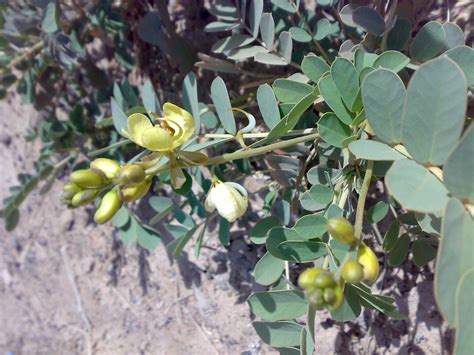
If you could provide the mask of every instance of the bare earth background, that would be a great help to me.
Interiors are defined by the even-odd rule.
[[[254,282],[251,272],[263,251],[247,242],[248,230],[240,225],[233,233],[231,246],[226,251],[213,236],[209,236],[199,259],[195,260],[191,244],[177,261],[172,261],[163,245],[151,253],[133,247],[123,247],[111,226],[98,226],[93,223],[90,209],[67,210],[59,202],[62,183],[57,181],[47,195],[34,194],[21,206],[21,220],[14,232],[7,233],[2,222],[0,226],[0,352],[18,354],[191,354],[264,354],[277,353],[260,342],[251,325],[252,318],[245,300],[251,292],[261,289]],[[409,316],[408,321],[394,321],[373,312],[364,312],[356,321],[344,324],[335,324],[326,313],[317,314],[317,354],[448,354],[452,352],[453,334],[443,322],[434,304],[430,268],[421,271],[409,261],[401,268],[388,268],[373,289],[395,296],[401,311]],[[8,188],[17,184],[16,174],[30,171],[40,148],[39,143],[27,143],[23,138],[26,128],[37,124],[37,114],[29,107],[21,106],[18,96],[12,95],[0,103],[0,200],[8,196]],[[472,10],[452,13],[472,41]],[[444,20],[443,13],[436,10],[429,17]],[[250,191],[258,189],[258,180],[246,184]],[[455,5],[454,10],[467,2],[461,1]],[[185,6],[180,14],[186,16]]]

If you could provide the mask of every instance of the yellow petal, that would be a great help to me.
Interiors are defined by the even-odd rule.
[[[185,110],[171,103],[164,103],[163,110],[164,118],[166,121],[170,121],[175,124],[181,128],[181,132],[176,136],[173,147],[175,148],[183,144],[191,138],[194,133],[195,125],[194,120],[191,114]]]
[[[153,125],[148,118],[144,114],[138,113],[134,113],[128,117],[128,131],[130,139],[138,145],[143,146],[142,138],[142,134],[144,130],[148,129],[153,127]]]
[[[140,145],[150,150],[155,151],[165,151],[173,149],[173,140],[171,136],[167,131],[162,128],[158,126],[155,126],[144,130],[141,134],[141,144]]]

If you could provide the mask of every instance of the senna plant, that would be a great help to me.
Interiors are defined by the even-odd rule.
[[[71,172],[61,199],[71,209],[96,202],[95,222],[115,224],[126,244],[136,242],[148,249],[159,247],[160,235],[152,226],[162,222],[175,239],[167,246],[176,257],[193,238],[197,256],[213,219],[219,219],[218,236],[224,247],[230,243],[231,223],[243,223],[253,201],[263,194],[263,205],[249,240],[265,247],[265,252],[254,268],[255,281],[270,290],[252,294],[247,301],[258,320],[252,324],[263,341],[284,354],[310,354],[319,347],[314,323],[317,310],[327,309],[335,321],[344,322],[357,318],[365,307],[396,319],[404,319],[391,296],[374,292],[384,267],[399,267],[409,256],[419,268],[435,260],[435,297],[441,313],[456,331],[455,353],[462,354],[472,351],[472,323],[469,316],[474,292],[474,207],[473,161],[474,131],[468,112],[468,93],[474,90],[474,49],[465,45],[463,31],[452,22],[426,21],[422,26],[416,19],[418,2],[410,9],[401,1],[376,2],[376,6],[332,0],[318,1],[316,9],[304,9],[297,1],[285,0],[214,1],[208,10],[217,18],[203,30],[215,33],[226,32],[211,49],[217,57],[201,54],[197,67],[224,75],[238,74],[250,80],[237,94],[217,75],[209,88],[210,100],[199,100],[196,74],[190,72],[183,81],[182,103],[161,103],[149,80],[141,88],[141,104],[128,108],[119,89],[111,100],[112,122],[122,139],[104,148],[88,153],[88,167]],[[267,174],[267,182],[258,193],[248,193],[240,181],[255,174]],[[126,159],[114,159],[109,151],[134,144],[140,152]],[[149,206],[157,214],[145,222],[136,211]],[[377,185],[384,192],[369,206],[368,197]],[[389,222],[383,236],[377,226]]]

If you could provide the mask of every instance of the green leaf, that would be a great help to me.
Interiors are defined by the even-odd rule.
[[[370,223],[374,224],[379,222],[385,217],[388,212],[389,208],[388,204],[382,201],[378,201],[378,202],[369,208],[366,212],[366,217],[369,222]]]
[[[237,48],[251,44],[255,39],[247,35],[237,34],[235,35],[229,36],[221,39],[214,43],[211,50],[215,53],[224,53]]]
[[[207,32],[214,32],[229,31],[235,29],[237,29],[241,27],[241,23],[237,22],[215,21],[210,23],[205,26],[204,31]]]
[[[227,246],[231,245],[230,244],[230,236],[231,238],[230,229],[230,224],[225,218],[221,218],[220,220],[219,227],[219,239],[222,245]]]
[[[263,84],[265,85],[261,85],[257,91],[257,100],[259,108],[263,118],[266,125],[271,129],[280,121],[280,114],[277,102],[274,94],[272,88],[267,84]]]
[[[137,240],[137,226],[140,226],[139,225],[135,217],[131,216],[131,217],[128,223],[120,229],[120,238],[125,245],[130,245]]]
[[[168,244],[167,247],[171,252],[174,258],[176,258],[179,256],[186,245],[191,239],[195,231],[195,228],[191,229],[187,229],[187,228],[183,226],[184,230],[188,230],[183,233],[185,234],[179,233],[182,234]]]
[[[233,113],[231,109],[231,105],[226,86],[222,78],[218,77],[213,80],[211,87],[211,98],[214,104],[220,121],[225,130],[229,133],[234,135],[237,131],[236,129],[236,125]]]
[[[197,85],[196,77],[194,73],[190,71],[186,76],[183,81],[182,94],[183,104],[183,108],[192,114],[195,124],[195,133],[198,134],[200,130],[200,113],[198,100]]]
[[[472,204],[474,204],[474,180],[472,175],[474,171],[474,149],[474,125],[471,124],[463,136],[461,140],[455,149],[448,158],[443,169],[443,178],[446,186],[453,195],[461,200],[468,200]]]
[[[399,17],[396,21],[394,26],[389,32],[387,36],[387,49],[392,50],[403,51],[406,47],[410,38],[411,34],[411,22],[404,18]]]
[[[474,70],[471,69],[474,67],[474,49],[466,46],[460,46],[455,48],[451,49],[445,53],[449,58],[456,62],[463,72],[467,80],[468,85],[471,90],[474,90]]]
[[[456,325],[456,289],[460,283],[462,277],[466,272],[474,267],[474,242],[474,222],[472,217],[459,200],[451,198],[448,202],[444,211],[442,226],[442,233],[439,246],[438,251],[434,284],[435,298],[441,312],[448,322],[452,325]]]
[[[385,23],[383,17],[370,7],[364,6],[357,6],[350,4],[343,7],[340,12],[340,16],[344,24],[345,24],[351,27],[355,27],[366,31],[377,36],[382,34],[385,29]]]
[[[320,238],[326,231],[326,227],[327,219],[323,216],[314,214],[306,215],[298,219],[295,224],[293,228],[298,234],[301,238],[307,240],[316,238]]]
[[[337,89],[333,79],[331,76],[327,76],[320,79],[318,83],[319,90],[324,99],[327,104],[334,112],[341,121],[347,125],[351,125],[353,117],[345,105]]]
[[[307,306],[307,302],[303,293],[303,292],[292,290],[284,290],[280,291],[258,292],[251,295],[247,301],[252,312],[257,316],[265,320],[269,321],[290,320],[298,317],[306,313]]]
[[[290,64],[292,57],[292,47],[293,49],[292,39],[290,33],[286,31],[284,31],[280,33],[279,38],[279,50],[278,48],[279,54],[283,57],[284,57],[288,64],[289,62]]]
[[[335,320],[341,322],[346,322],[354,320],[359,316],[361,312],[361,308],[360,304],[359,297],[353,286],[347,283],[344,289],[344,300],[340,308],[334,312],[331,312],[331,317]]]
[[[318,21],[313,30],[314,36],[314,40],[319,41],[323,40],[325,38],[330,34],[331,30],[331,24],[327,18],[323,18],[319,20]]]
[[[389,192],[404,208],[415,211],[422,212],[435,212],[443,209],[448,199],[448,192],[443,183],[428,170],[424,167],[411,160],[405,159],[401,159],[394,162],[386,175],[385,182]]]
[[[250,2],[249,21],[250,25],[250,29],[253,37],[256,38],[258,35],[261,18],[263,11],[263,0],[254,0]]]
[[[273,84],[273,90],[277,99],[284,103],[297,103],[302,99],[309,94],[313,92],[314,88],[310,85],[302,83],[287,79],[277,79]]]
[[[354,53],[354,65],[356,69],[359,74],[359,77],[363,69],[369,67],[373,67],[374,63],[379,56],[377,54],[371,53],[366,52],[365,50],[361,48],[357,48]],[[362,80],[359,81],[362,82]]]
[[[386,142],[391,143],[399,143],[402,138],[402,122],[406,91],[404,84],[398,76],[393,72],[387,69],[377,69],[368,74],[363,81],[361,89],[362,99],[366,116],[371,127],[377,136]]]
[[[474,285],[474,269],[471,269],[465,273],[464,273],[457,288],[456,297],[456,331],[454,349],[454,354],[464,355],[465,354],[470,354],[474,348],[474,323],[472,320],[472,316],[474,313],[473,305]]]
[[[446,39],[446,34],[443,27],[440,23],[434,21],[430,21],[423,26],[417,34],[412,43],[410,50],[410,54],[412,58],[419,62],[424,62],[434,57],[440,53],[444,47]]]
[[[317,96],[316,89],[304,97],[290,110],[288,114],[283,117],[277,125],[273,127],[269,134],[267,138],[270,141],[280,137],[286,133],[290,130],[294,128],[303,114],[313,103]]]
[[[303,328],[301,325],[291,322],[259,322],[257,321],[252,323],[253,326],[260,338],[266,343],[274,347],[285,347],[298,346],[300,342],[300,338]]]
[[[412,251],[414,264],[420,267],[425,265],[436,257],[436,249],[432,246],[430,242],[422,239],[417,239],[419,240],[414,241],[412,245]]]
[[[388,259],[388,264],[395,267],[400,265],[406,260],[408,253],[410,242],[410,238],[408,234],[404,234],[398,238],[394,246],[390,251]]]
[[[120,228],[126,226],[130,219],[130,215],[128,210],[127,208],[122,206],[117,212],[114,216],[111,221],[114,226]]]
[[[268,50],[273,50],[274,44],[275,29],[275,25],[273,17],[271,13],[264,13],[261,18],[260,25],[260,33],[263,41]]]
[[[359,93],[359,79],[357,71],[354,66],[349,60],[344,58],[339,57],[332,63],[331,70],[331,76],[337,89],[341,96],[343,101],[348,109],[352,109],[356,101],[357,97]]]
[[[311,54],[304,57],[301,64],[301,68],[303,72],[312,82],[317,83],[324,73],[329,72],[330,68],[328,64],[321,58],[315,55]]]
[[[394,220],[389,226],[384,236],[383,243],[383,247],[386,252],[392,250],[395,245],[399,235],[400,226],[398,220]]]
[[[272,228],[276,227],[281,226],[280,220],[275,216],[270,216],[261,219],[256,223],[252,230],[250,234],[250,238],[253,243],[258,244],[264,244],[266,241],[269,232]]]
[[[159,101],[156,95],[155,91],[151,82],[149,79],[146,79],[143,85],[141,92],[141,96],[143,104],[147,112],[153,112],[159,114],[161,114],[161,106]]]
[[[252,45],[254,46],[247,46],[230,50],[227,54],[227,58],[236,61],[242,60],[253,57],[258,53],[264,52],[268,52],[269,51],[265,48],[257,45]]]
[[[274,228],[269,231],[269,236],[266,241],[267,251],[274,256],[282,260],[297,262],[309,262],[317,259],[327,254],[325,244],[317,241],[309,241],[302,238],[295,230],[286,228]]]
[[[115,129],[119,134],[125,137],[124,133],[122,132],[127,132],[128,130],[128,119],[126,115],[119,106],[113,97],[111,97],[111,104],[112,118]]]
[[[265,64],[272,65],[280,65],[285,66],[289,63],[283,58],[275,54],[271,53],[260,52],[262,53],[257,53],[254,58],[255,61],[258,62]]]
[[[48,3],[48,4],[45,11],[41,26],[42,26],[42,30],[46,33],[51,33],[56,32],[59,28],[59,11],[58,7],[55,2],[56,1],[52,1]]]
[[[458,46],[462,46],[465,44],[464,35],[464,34],[462,30],[457,24],[451,22],[447,22],[443,24],[443,28],[445,32],[446,36],[446,39],[443,50],[448,50],[454,48]]]
[[[298,42],[305,43],[310,42],[312,39],[311,35],[305,30],[301,28],[297,27],[291,27],[289,31],[293,39],[294,40]]]
[[[410,58],[401,53],[397,51],[386,51],[379,56],[372,65],[375,69],[380,67],[389,69],[397,73],[401,70],[406,67],[406,65],[410,62]]]
[[[404,114],[402,122],[402,132],[403,142],[409,154],[416,160],[424,164],[443,165],[456,144],[460,136],[464,123],[467,102],[465,77],[457,65],[447,57],[440,57],[421,66],[414,74],[408,86]]]
[[[275,257],[271,254],[267,252],[257,263],[255,266],[254,273],[255,280],[258,284],[263,285],[271,285],[275,283],[280,278],[283,271],[285,267],[285,261],[282,260]]]
[[[435,213],[437,214],[432,213],[428,214],[420,213],[416,213],[415,216],[418,223],[424,232],[426,232],[430,234],[439,235],[441,234],[441,213]]]
[[[15,228],[18,224],[20,218],[20,214],[18,209],[15,209],[13,210],[5,216],[5,230],[9,232],[15,229]]]
[[[271,3],[277,7],[283,10],[292,14],[296,12],[297,9],[292,0],[271,0]]]
[[[383,143],[371,140],[357,140],[352,142],[348,146],[349,150],[355,155],[357,159],[362,159],[376,161],[389,161],[401,159],[405,157],[392,148],[387,145]]]
[[[137,236],[137,241],[140,246],[149,250],[153,250],[157,248],[160,244],[161,242],[161,238],[159,234],[154,230],[149,227],[139,225],[138,223],[136,232]]]
[[[339,120],[337,115],[331,112],[323,114],[318,123],[319,132],[322,139],[329,144],[340,148],[344,147],[343,141],[351,136],[352,132],[350,128]]]
[[[332,200],[333,196],[333,192],[331,188],[327,186],[323,185],[313,185],[309,190],[300,195],[299,199],[302,207],[308,211],[315,211],[323,209],[327,207]]]
[[[320,165],[311,168],[306,175],[308,182],[314,185],[318,184],[323,185],[330,185],[335,182],[336,178],[340,175],[340,170],[329,168],[324,165]]]

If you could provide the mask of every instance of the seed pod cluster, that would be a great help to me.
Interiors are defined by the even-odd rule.
[[[298,280],[299,286],[305,289],[307,298],[310,303],[314,305],[317,310],[327,307],[331,311],[337,310],[342,304],[344,298],[343,289],[343,283],[337,282],[334,277],[334,274],[321,268],[309,268],[302,272]]]

